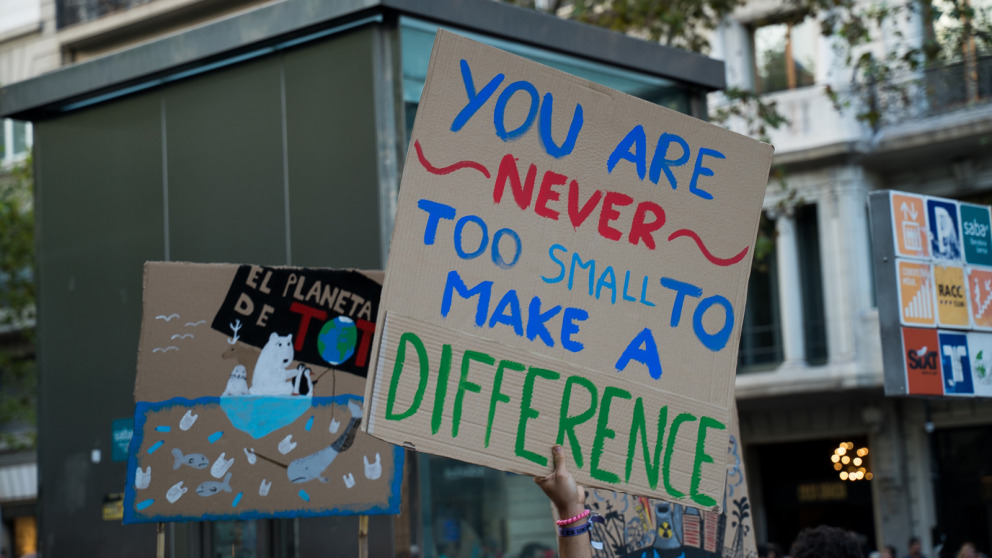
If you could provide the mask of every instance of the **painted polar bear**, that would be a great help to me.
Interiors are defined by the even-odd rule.
[[[293,391],[293,385],[291,381],[299,374],[299,370],[286,368],[293,362],[294,353],[292,335],[280,336],[276,333],[272,332],[266,344],[262,349],[257,360],[252,375],[251,386],[248,392],[252,395],[291,395]]]

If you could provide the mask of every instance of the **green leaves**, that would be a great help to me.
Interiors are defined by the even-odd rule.
[[[0,449],[27,449],[35,447],[36,395],[37,390],[34,345],[35,289],[34,272],[35,258],[32,167],[30,158],[10,169],[0,169]]]
[[[33,212],[30,161],[25,161],[7,172],[0,171],[0,327],[24,325],[33,315],[35,296],[33,274],[34,255]]]
[[[836,55],[851,71],[849,85],[832,84],[825,91],[838,111],[853,111],[854,117],[877,130],[886,120],[897,121],[920,114],[920,110],[938,111],[955,102],[954,89],[968,89],[967,103],[978,102],[977,63],[992,54],[992,9],[977,0],[920,0],[863,2],[856,0],[790,0],[772,13],[741,22],[753,30],[767,24],[798,24],[808,16],[816,17],[821,35],[829,40]],[[678,48],[707,54],[714,31],[728,17],[748,2],[743,0],[507,0],[513,3],[543,10],[562,17],[595,25]],[[714,121],[727,123],[736,117],[745,118],[746,133],[761,138],[787,121],[771,102],[765,101],[758,95],[748,96],[732,89],[723,92],[728,105],[721,103],[712,116]],[[769,90],[785,76],[764,76]],[[788,65],[764,64],[768,67]]]

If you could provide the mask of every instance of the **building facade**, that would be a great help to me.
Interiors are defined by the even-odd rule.
[[[728,86],[762,92],[790,121],[771,133],[778,167],[784,170],[784,183],[771,182],[766,198],[764,233],[769,242],[765,255],[759,254],[752,275],[737,381],[737,396],[758,540],[788,546],[800,529],[824,523],[844,527],[865,535],[867,548],[893,545],[904,555],[909,537],[920,537],[926,555],[952,556],[965,541],[974,542],[980,551],[990,552],[992,403],[988,401],[885,397],[867,199],[869,192],[893,189],[989,204],[992,184],[988,135],[992,127],[992,104],[989,97],[989,61],[972,51],[943,64],[892,76],[905,94],[897,100],[881,84],[867,90],[855,84],[836,40],[820,35],[820,21],[777,2],[751,1],[716,31],[713,56],[726,61]],[[872,30],[874,41],[863,48],[879,59],[903,46],[919,46],[941,24],[909,11]],[[869,450],[862,460],[869,477],[849,481],[838,450],[848,444]],[[826,85],[852,103],[852,108],[838,111],[825,93]],[[869,105],[880,117],[874,122],[855,117]]]
[[[715,33],[713,55],[726,63],[726,84],[764,92],[791,121],[772,135],[777,164],[785,170],[785,184],[770,183],[765,205],[764,240],[752,275],[736,386],[758,541],[788,545],[801,528],[827,522],[862,533],[871,549],[890,543],[903,552],[909,536],[919,536],[928,550],[942,545],[946,556],[968,539],[992,554],[992,405],[984,401],[927,400],[885,397],[866,199],[869,192],[888,188],[987,203],[992,199],[990,62],[979,58],[967,73],[962,61],[901,77],[914,85],[910,103],[881,103],[884,115],[873,127],[835,109],[823,88],[851,92],[850,72],[814,20],[765,0],[750,2]],[[191,91],[196,80],[168,77],[251,52],[223,46],[217,22],[254,23],[271,2],[217,0],[0,0],[0,85],[38,83],[48,87],[93,79],[84,63],[112,59],[119,65],[108,82],[96,81],[21,105],[15,116],[54,123],[60,111],[101,132],[92,150],[77,154],[82,170],[129,146],[97,111],[134,101],[142,91]],[[408,13],[387,22],[398,34],[383,42],[378,31],[358,40],[355,52],[401,71],[393,86],[400,103],[368,110],[393,112],[380,125],[395,127],[396,156],[367,185],[378,197],[360,201],[376,222],[363,256],[341,253],[328,258],[315,254],[224,251],[175,238],[141,256],[145,259],[179,258],[323,265],[381,265],[389,238],[390,192],[397,185],[404,137],[412,126],[434,30],[443,23],[545,63],[697,116],[705,116],[702,95],[723,81],[665,74],[660,66],[685,68],[685,60],[645,51],[619,65],[617,51],[598,54],[536,39],[558,24],[503,6],[483,25],[473,2],[445,4],[449,13],[400,1],[376,4]],[[379,530],[431,557],[472,531],[478,549],[500,546],[505,555],[517,555],[527,543],[550,546],[551,539],[535,520],[545,515],[545,503],[527,479],[425,455],[409,460],[417,506]],[[122,350],[112,405],[74,433],[86,443],[69,443],[59,433],[57,419],[41,417],[42,534],[78,514],[102,513],[124,472],[110,457],[114,420],[126,417],[133,367]],[[310,519],[291,522],[234,522],[169,527],[169,547],[179,555],[200,556],[234,545],[264,557],[313,552],[325,536],[355,531],[351,522]],[[863,461],[871,480],[842,481],[831,457],[846,443],[869,450]],[[26,121],[6,119],[3,126],[3,161],[18,161],[36,134]],[[12,514],[34,515],[34,495],[18,491],[7,506],[0,483],[0,504],[10,538],[17,529]],[[179,60],[154,44],[174,46],[193,37],[212,47],[193,60]],[[123,549],[98,548],[92,556],[145,548],[153,532],[138,526],[126,534]],[[274,36],[305,36],[302,26],[248,36],[243,44],[271,48]],[[162,62],[154,75],[129,74],[137,51]],[[907,41],[922,41],[932,24],[917,18],[901,23]],[[234,63],[220,72],[235,85],[257,83],[249,70]],[[52,535],[55,555],[79,534],[71,529]],[[195,147],[236,166],[243,154],[213,152],[209,142]],[[511,27],[524,21],[524,29],[498,37],[479,29]],[[350,15],[344,23],[366,29],[384,24]],[[64,490],[61,480],[96,484],[93,491]],[[893,45],[883,31],[871,47],[881,54]],[[283,148],[276,142],[253,157],[263,162]],[[235,126],[245,105],[214,125]],[[72,266],[48,272],[70,284]],[[103,518],[83,528],[105,538]],[[223,113],[184,116],[192,131],[197,118],[223,117]],[[51,214],[74,223],[71,205]],[[481,494],[499,504],[481,508],[473,494]],[[357,12],[361,2],[343,2],[341,12]],[[9,463],[22,475],[25,463]],[[257,170],[278,177],[280,169]],[[337,91],[330,82],[321,91]]]
[[[58,1],[41,4],[43,24],[34,41],[56,53],[56,69],[0,87],[0,116],[33,122],[38,237],[39,482],[40,552],[45,555],[130,556],[149,554],[155,539],[154,525],[122,526],[112,513],[125,478],[125,465],[113,456],[120,426],[134,412],[133,386],[140,311],[142,264],[148,259],[376,269],[384,265],[407,141],[422,90],[434,35],[439,26],[696,117],[705,117],[707,93],[724,86],[722,63],[489,0],[286,1],[252,4],[229,2],[124,2],[112,13],[105,8],[119,3]],[[401,516],[374,516],[369,523],[369,555],[426,556],[519,555],[556,546],[546,498],[529,478],[432,456],[409,455]],[[173,556],[289,556],[358,555],[358,517],[172,523],[166,527],[166,550]],[[185,18],[186,29],[138,36],[139,30]],[[135,15],[154,13],[146,23]]]

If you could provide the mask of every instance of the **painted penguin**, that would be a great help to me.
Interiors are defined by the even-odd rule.
[[[296,375],[293,380],[293,395],[296,395],[312,397],[313,385],[311,374],[311,370],[309,368],[305,368]]]

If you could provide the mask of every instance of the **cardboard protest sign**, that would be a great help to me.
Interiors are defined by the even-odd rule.
[[[437,37],[405,167],[374,346],[365,427],[374,436],[424,451],[524,474],[546,474],[552,443],[564,443],[580,483],[665,498],[708,509],[720,509],[726,474],[721,458],[727,446],[734,373],[751,259],[772,151],[771,146],[443,31]]]
[[[700,510],[675,503],[600,489],[592,490],[587,494],[586,507],[604,518],[604,523],[594,523],[592,538],[603,545],[594,545],[594,558],[675,558],[679,557],[722,558],[755,557],[757,553],[738,427],[736,408],[726,458],[727,479],[722,512]]]
[[[381,288],[381,272],[205,264],[149,263],[145,266],[143,315],[135,389],[136,409],[128,460],[123,522],[161,521],[386,513],[399,513],[403,450],[359,432],[364,389]]]

